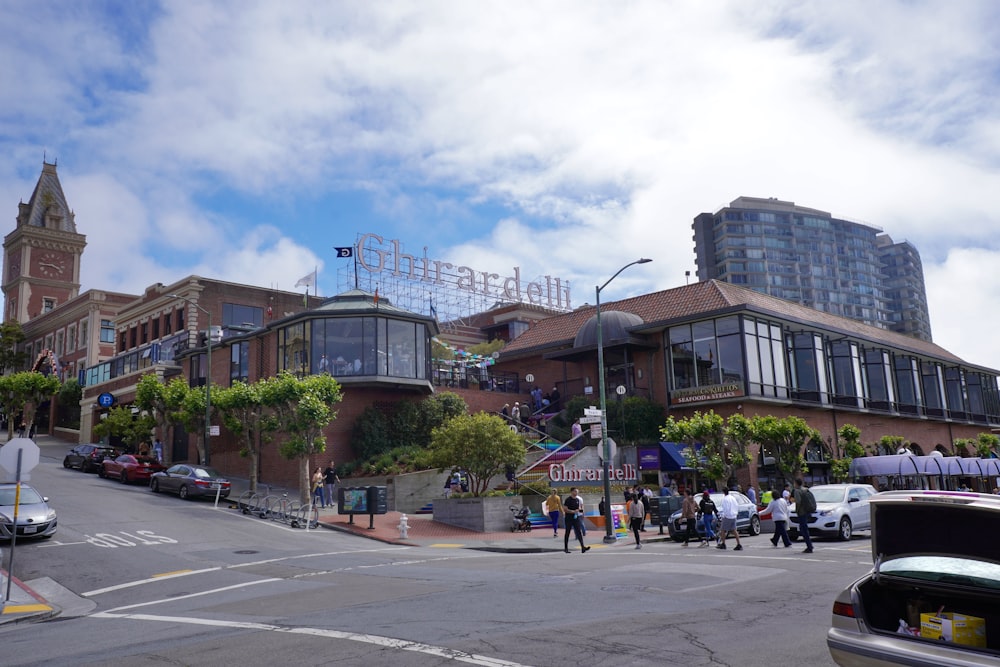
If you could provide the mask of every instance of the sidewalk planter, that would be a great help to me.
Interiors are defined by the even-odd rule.
[[[478,532],[493,532],[510,531],[512,520],[511,505],[521,505],[521,499],[516,496],[506,496],[504,497],[492,497],[445,499],[435,499],[433,503],[433,519],[438,522]]]

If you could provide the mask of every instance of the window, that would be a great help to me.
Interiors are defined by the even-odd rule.
[[[230,357],[230,385],[237,381],[248,382],[249,368],[249,343],[244,341],[231,346]]]
[[[69,352],[75,351],[77,348],[76,333],[76,325],[70,325],[67,329],[66,346],[66,350]]]
[[[112,320],[102,319],[101,321],[100,338],[100,342],[105,343],[115,343],[115,335],[114,324]]]
[[[42,313],[46,313],[50,312],[55,309],[56,305],[56,300],[52,298],[43,298]]]
[[[79,331],[80,331],[79,342],[79,349],[83,349],[87,347],[89,343],[88,338],[88,321],[84,320],[80,322],[80,326]]]
[[[259,328],[263,326],[263,308],[254,306],[247,306],[238,304],[224,303],[222,311],[222,326],[247,327]]]
[[[64,332],[65,331],[61,330],[56,333],[55,341],[55,353],[57,357],[63,356],[64,352]]]

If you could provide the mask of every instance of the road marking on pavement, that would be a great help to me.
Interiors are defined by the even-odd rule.
[[[80,596],[86,598],[106,593],[149,584],[180,577],[196,575],[228,569],[235,569],[303,558],[308,558],[338,555],[349,555],[359,553],[367,553],[410,549],[412,547],[386,547],[384,548],[357,550],[348,550],[289,556],[261,560],[245,563],[194,570],[184,570],[175,572],[156,574],[148,578],[119,584],[83,593]]]
[[[283,579],[277,578],[270,578],[251,582],[246,582],[199,592],[158,600],[150,601],[119,607],[109,610],[105,613],[113,613],[118,611],[166,603],[174,601],[215,594],[221,592],[237,589],[242,589],[249,586],[283,581]]]
[[[285,627],[269,624],[211,619],[199,619],[187,617],[163,616],[144,614],[118,614],[109,611],[93,614],[90,618],[106,618],[113,619],[124,618],[133,620],[163,622],[220,627],[224,628],[267,631],[315,636],[359,642],[392,649],[422,653],[460,662],[488,667],[526,667],[522,664],[496,658],[468,653],[444,647],[440,647],[412,641],[374,635],[316,628],[294,627]]]
[[[457,543],[440,543],[436,544],[432,544],[428,547],[435,548],[462,548],[466,545]]]

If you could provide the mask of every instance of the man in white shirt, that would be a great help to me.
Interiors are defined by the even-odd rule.
[[[738,503],[735,496],[731,495],[728,488],[723,488],[724,496],[722,500],[720,509],[722,515],[720,533],[720,539],[717,549],[727,549],[725,542],[730,531],[735,535],[737,545],[733,550],[738,551],[743,549],[736,526],[736,522],[738,514]]]

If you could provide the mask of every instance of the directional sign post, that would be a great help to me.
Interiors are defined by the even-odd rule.
[[[12,474],[16,483],[14,505],[11,532],[10,553],[7,570],[8,574],[4,605],[10,600],[11,581],[13,577],[13,560],[16,543],[18,514],[20,499],[20,484],[23,479],[29,479],[28,472],[38,464],[40,456],[40,451],[37,445],[33,440],[26,438],[17,438],[10,441],[0,448],[0,467]]]

